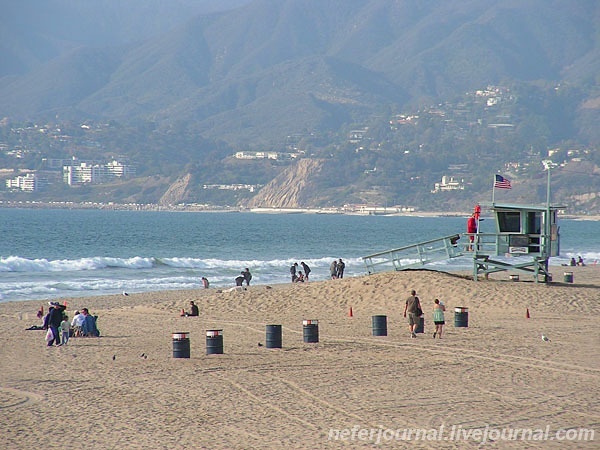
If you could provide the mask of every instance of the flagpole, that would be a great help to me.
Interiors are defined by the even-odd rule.
[[[493,182],[492,199],[492,204],[494,204],[495,196],[495,174],[494,177]]]

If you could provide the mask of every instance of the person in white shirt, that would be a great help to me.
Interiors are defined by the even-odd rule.
[[[82,329],[83,323],[85,319],[85,315],[80,313],[79,311],[76,311],[72,321],[71,326],[73,327],[74,331],[73,335],[78,337],[82,336]]]

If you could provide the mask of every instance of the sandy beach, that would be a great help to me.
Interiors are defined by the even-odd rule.
[[[0,333],[4,342],[0,350],[0,449],[62,448],[111,449],[243,449],[390,448],[447,448],[597,448],[600,437],[600,333],[595,323],[600,312],[600,267],[573,267],[574,283],[564,283],[561,272],[550,285],[511,281],[507,272],[486,281],[472,282],[467,277],[427,271],[410,271],[290,285],[254,285],[243,291],[195,290],[67,299],[69,316],[84,306],[97,315],[101,338],[72,338],[66,346],[46,348],[44,332],[25,329],[40,323],[34,314],[45,301],[0,303]],[[412,340],[402,314],[406,298],[413,287],[425,306],[425,332]],[[447,308],[443,339],[433,339],[432,307],[434,298],[442,299]],[[189,332],[191,358],[174,358],[172,334],[178,332]],[[223,329],[223,354],[206,355],[206,330]],[[265,348],[265,331],[268,324],[282,324],[282,349]],[[303,342],[303,320],[319,320],[319,343]],[[372,315],[387,315],[388,336],[373,336]],[[454,307],[468,307],[468,327],[454,327]],[[179,317],[180,308],[188,308],[191,299],[199,305],[200,317]]]

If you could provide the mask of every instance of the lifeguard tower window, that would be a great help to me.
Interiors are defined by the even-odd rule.
[[[521,229],[520,212],[518,211],[498,211],[497,214],[498,228],[501,233],[507,232],[520,233]]]
[[[542,213],[538,212],[527,212],[527,233],[532,234],[541,234]]]

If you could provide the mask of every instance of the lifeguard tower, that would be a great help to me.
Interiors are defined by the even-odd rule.
[[[551,275],[548,271],[548,261],[551,256],[558,256],[560,251],[560,236],[557,221],[558,211],[566,207],[547,205],[543,206],[508,204],[490,203],[489,208],[494,216],[496,230],[492,233],[467,233],[468,237],[473,237],[473,244],[470,250],[473,254],[473,278],[476,282],[480,276],[488,277],[490,273],[502,271],[512,271],[533,275],[534,280],[547,282],[551,281]]]
[[[478,221],[469,224],[475,232],[456,234],[362,257],[369,274],[379,271],[412,269],[436,261],[461,257],[465,254],[473,254],[473,278],[476,282],[481,275],[488,279],[489,274],[502,271],[511,271],[532,275],[535,281],[551,282],[551,275],[548,271],[548,262],[550,257],[560,255],[560,235],[557,223],[558,211],[565,210],[565,206],[551,206],[550,201],[550,173],[555,164],[548,160],[542,162],[548,174],[546,204],[542,206],[497,203],[493,200],[497,182],[507,183],[510,189],[510,182],[499,175],[495,175],[492,193],[492,202],[487,206],[495,218],[495,232],[481,233],[479,227],[480,205],[476,206],[471,219]],[[464,249],[464,254],[457,241],[465,235],[469,242]]]

